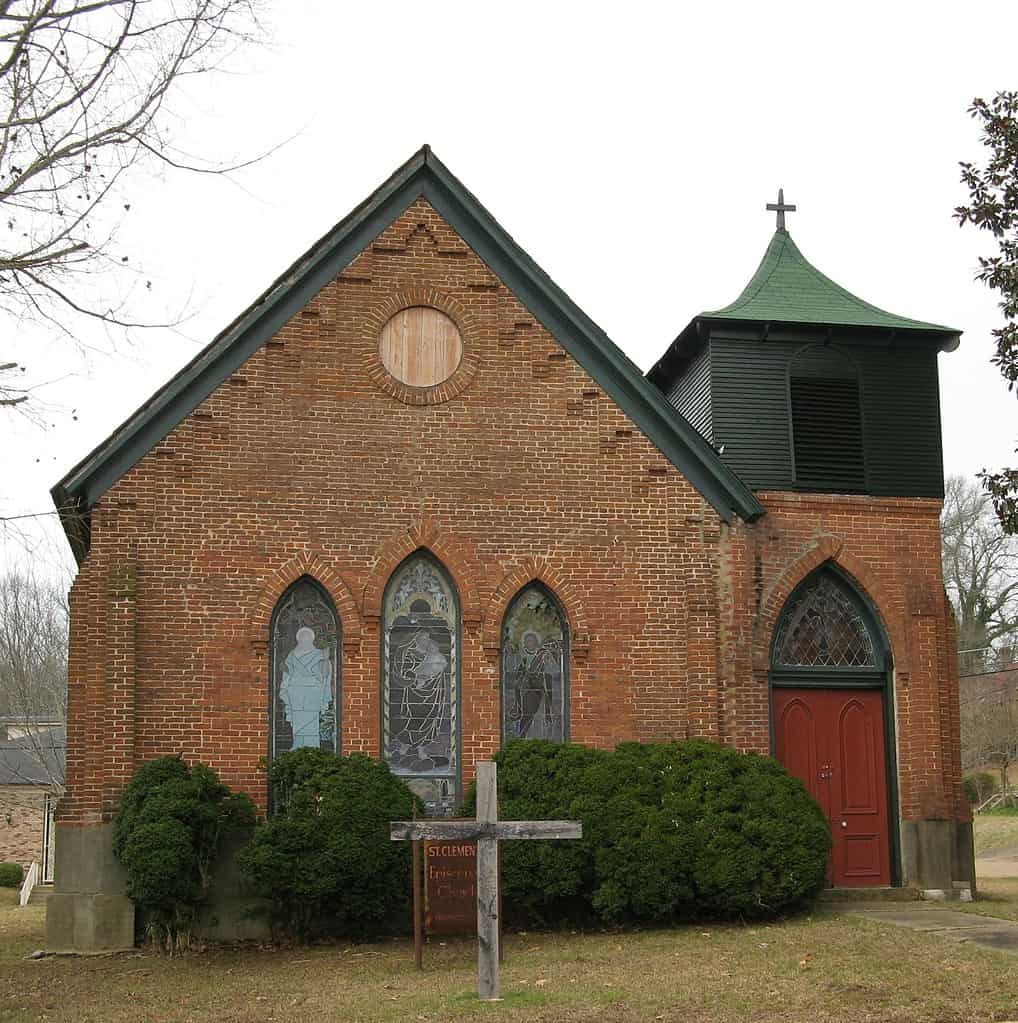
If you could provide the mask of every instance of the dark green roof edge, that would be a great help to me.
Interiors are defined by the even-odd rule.
[[[761,320],[928,331],[954,335],[961,333],[956,329],[900,316],[886,311],[858,297],[826,276],[804,257],[787,230],[777,229],[774,234],[754,275],[735,301],[720,309],[701,313],[699,319]],[[800,276],[802,289],[793,299],[800,310],[798,314],[789,315],[788,297],[775,294],[774,282],[780,270],[790,271]]]
[[[76,557],[81,559],[88,545],[86,513],[104,493],[249,358],[418,198],[424,197],[591,376],[610,395],[727,522],[736,515],[749,522],[764,514],[764,509],[744,483],[723,464],[711,446],[681,417],[604,332],[543,272],[425,145],[381,186],[293,264],[253,304],[62,479],[51,491]]]
[[[774,234],[756,271],[737,299],[722,309],[702,312],[688,324],[647,373],[647,378],[665,390],[671,384],[674,361],[689,355],[699,347],[709,327],[735,323],[762,326],[767,330],[780,327],[808,327],[836,331],[846,337],[871,335],[875,331],[933,341],[944,351],[956,350],[962,332],[958,329],[899,316],[876,307],[848,291],[822,273],[804,257],[787,231],[779,228]],[[780,267],[798,274],[809,287],[796,295],[794,301],[774,295],[773,281]]]

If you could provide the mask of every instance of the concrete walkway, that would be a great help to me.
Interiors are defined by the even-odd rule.
[[[1018,955],[1018,922],[977,915],[945,908],[942,903],[922,902],[898,903],[871,903],[839,905],[837,912],[863,917],[882,923],[906,927],[918,931],[934,933],[961,943],[971,943]]]
[[[924,932],[936,933],[961,943],[969,943],[992,948],[1018,955],[1018,922],[963,912],[949,908],[949,904],[933,902],[871,902],[838,904],[836,911]],[[975,860],[977,883],[979,879],[1004,878],[1018,878],[1018,847],[1011,846]]]
[[[1018,878],[1018,861],[1007,857],[986,857],[975,860],[977,878]]]
[[[914,901],[910,902],[870,902],[850,903],[838,907],[838,911],[923,932],[936,933],[955,941],[988,947],[1018,955],[1018,922],[978,915],[951,909],[943,903]],[[981,878],[1018,877],[1018,861],[1012,848],[993,856],[979,858],[975,861],[977,882]]]

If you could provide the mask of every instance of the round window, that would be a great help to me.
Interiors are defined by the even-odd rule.
[[[379,354],[385,369],[400,382],[413,387],[432,387],[449,379],[459,366],[463,353],[463,340],[453,320],[437,309],[425,306],[413,306],[401,310],[389,319],[382,329],[379,344]]]

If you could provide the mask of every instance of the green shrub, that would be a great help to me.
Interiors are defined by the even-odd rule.
[[[0,887],[13,888],[20,887],[23,882],[23,869],[20,863],[6,862],[0,862]]]
[[[963,783],[966,798],[970,804],[980,804],[997,790],[997,782],[993,775],[984,771],[976,771],[964,776]]]
[[[389,822],[422,814],[422,804],[385,764],[359,753],[341,758],[317,749],[303,748],[280,755],[267,768],[277,809],[238,856],[238,863],[258,894],[269,902],[274,932],[304,941],[323,934],[344,934],[361,937],[377,932],[399,912],[409,920],[410,844],[389,840]]]
[[[127,893],[146,915],[151,936],[170,951],[187,944],[198,912],[207,896],[211,872],[223,833],[228,829],[254,826],[255,808],[246,795],[232,793],[210,768],[198,762],[189,767],[177,756],[165,756],[139,766],[122,795],[114,827],[113,846],[127,873]]]
[[[505,819],[580,819],[585,833],[581,841],[505,843],[502,854],[504,908],[509,919],[519,923],[595,917],[601,921],[661,923],[700,916],[753,918],[773,916],[814,894],[823,885],[830,848],[827,819],[802,785],[772,759],[700,741],[652,745],[624,744],[613,752],[539,741],[510,742],[495,758],[499,765],[500,816]],[[473,813],[473,792],[465,809]]]
[[[1018,807],[1012,806],[999,806],[991,810],[985,811],[982,816],[1018,817]]]

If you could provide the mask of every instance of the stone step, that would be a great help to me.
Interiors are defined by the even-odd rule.
[[[908,902],[917,901],[921,898],[919,890],[913,887],[843,887],[841,888],[829,888],[822,891],[818,897],[818,901],[823,904],[857,903],[864,902]]]
[[[50,894],[53,890],[53,883],[47,884],[39,884],[34,887],[28,901],[28,905],[38,905],[45,904]]]

